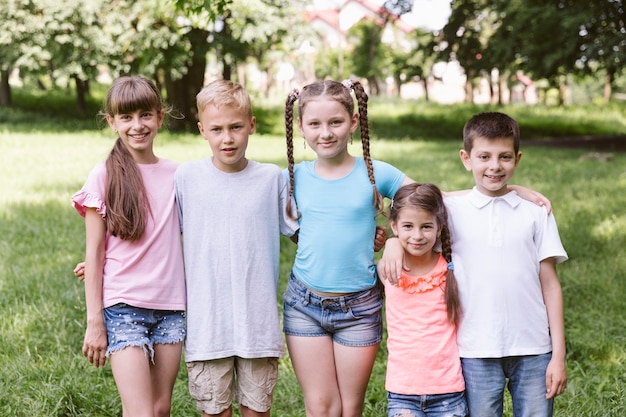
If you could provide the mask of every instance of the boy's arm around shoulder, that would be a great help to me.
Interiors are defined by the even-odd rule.
[[[548,258],[540,261],[540,270],[539,275],[544,303],[547,311],[550,334],[552,345],[552,357],[548,365],[546,372],[546,398],[552,398],[563,393],[567,385],[566,356],[563,304],[562,291],[556,269],[556,260],[553,258]]]

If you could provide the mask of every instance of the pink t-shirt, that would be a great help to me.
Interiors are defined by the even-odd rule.
[[[387,343],[388,353],[386,388],[389,392],[406,395],[430,395],[461,392],[465,389],[456,339],[456,329],[448,320],[445,299],[445,287],[447,263],[441,255],[437,264],[430,274],[424,277],[414,277],[403,273],[397,287],[385,282],[385,303],[388,337]]]
[[[103,304],[105,308],[119,303],[123,303],[142,308],[164,310],[185,310],[186,299],[180,228],[174,190],[174,173],[177,167],[175,162],[160,158],[157,164],[138,164],[148,194],[151,210],[144,236],[138,241],[134,242],[122,240],[107,233],[103,278]],[[82,189],[72,196],[73,206],[83,218],[87,208],[95,208],[102,217],[106,217],[105,194],[106,172],[105,162],[101,162],[94,167]]]

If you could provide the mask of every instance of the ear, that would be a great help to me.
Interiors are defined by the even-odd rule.
[[[158,121],[158,128],[162,128],[161,127],[164,121],[165,117],[165,110],[163,109],[161,109],[158,116],[159,120]]]
[[[303,127],[302,125],[302,121],[300,117],[297,118],[297,123],[298,129],[300,133],[300,135],[304,137]]]
[[[202,122],[198,121],[197,124],[197,126],[201,135],[203,138],[203,139],[207,140],[205,136],[205,132],[203,127]]]
[[[472,170],[470,156],[464,149],[461,149],[459,153],[460,158],[467,171],[471,171]]]
[[[398,235],[397,229],[397,225],[395,221],[391,220],[390,219],[389,224],[393,233],[393,235],[397,237]]]
[[[256,117],[252,116],[251,120],[250,121],[250,130],[249,134],[251,134],[255,133],[256,125]]]
[[[516,168],[518,166],[522,156],[522,152],[518,152],[518,154],[516,156],[516,160],[515,164]]]
[[[358,113],[354,113],[352,117],[350,131],[350,133],[354,133],[358,127],[359,125],[359,115]]]
[[[115,132],[117,132],[117,128],[116,126],[114,117],[108,114],[105,115],[107,122],[111,129]]]

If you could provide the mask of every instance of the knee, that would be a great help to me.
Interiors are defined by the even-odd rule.
[[[309,401],[305,403],[306,413],[306,417],[342,417],[342,407],[341,402],[339,398],[335,399],[319,399],[313,403]]]
[[[154,406],[154,416],[157,417],[170,417],[171,415],[171,405],[169,401],[157,401]]]

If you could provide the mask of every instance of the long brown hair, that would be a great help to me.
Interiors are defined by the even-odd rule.
[[[293,109],[295,101],[299,99],[298,110],[298,117],[302,117],[309,99],[323,96],[341,103],[350,115],[354,115],[354,101],[351,95],[351,90],[353,91],[357,100],[359,114],[360,132],[363,151],[363,158],[367,168],[368,176],[373,188],[373,202],[378,214],[382,213],[384,208],[383,198],[376,186],[372,161],[370,155],[370,144],[367,109],[368,97],[361,83],[355,80],[347,80],[341,83],[333,80],[315,82],[304,87],[299,92],[296,88],[288,95],[285,106],[285,117],[288,169],[290,183],[289,194],[290,198],[287,208],[287,214],[293,218],[291,203],[293,199],[295,188],[293,144]]]
[[[448,217],[447,212],[440,189],[436,185],[429,183],[411,183],[400,188],[396,193],[391,204],[389,217],[390,221],[396,222],[400,210],[405,207],[414,207],[428,212],[435,216],[437,223],[440,228],[441,252],[445,260],[450,264],[452,261],[452,245],[448,221]],[[458,286],[453,269],[449,267],[447,271],[445,295],[447,312],[448,318],[451,323],[457,324],[461,313],[461,307],[458,292]]]
[[[136,241],[142,238],[145,231],[150,208],[148,197],[139,167],[119,136],[106,160],[107,179],[105,196],[106,212],[105,220],[108,232],[112,235],[124,240]],[[155,110],[159,113],[163,108],[161,96],[153,82],[146,78],[138,76],[127,76],[116,79],[107,93],[102,114],[113,117],[118,114],[132,113],[138,110]]]

